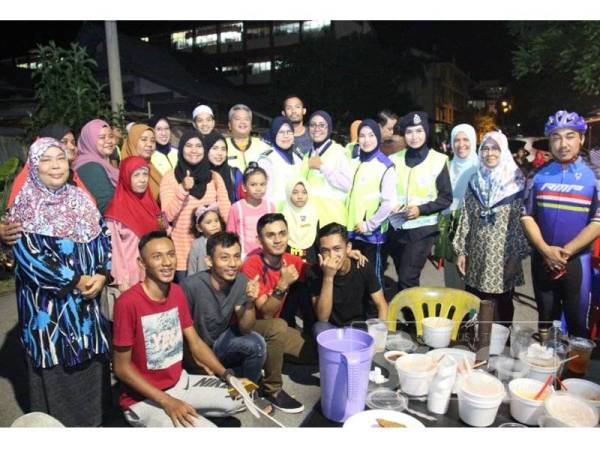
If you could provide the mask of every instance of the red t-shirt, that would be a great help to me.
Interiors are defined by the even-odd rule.
[[[117,347],[132,347],[132,363],[144,378],[151,384],[161,390],[169,389],[177,383],[182,373],[183,349],[183,330],[193,325],[185,295],[179,285],[171,284],[167,298],[160,301],[154,301],[145,292],[140,282],[119,296],[114,308],[113,345]],[[122,383],[123,388],[119,399],[120,406],[125,409],[145,398]]]
[[[251,281],[257,275],[259,275],[258,281],[259,285],[259,297],[265,295],[271,294],[280,278],[280,269],[275,269],[267,265],[262,256],[262,252],[253,252],[246,260],[243,265],[241,270]],[[303,280],[305,268],[308,265],[299,257],[285,252],[282,257],[283,261],[288,265],[294,265],[299,273],[299,280]],[[284,306],[287,295],[282,300],[281,307],[274,317],[279,317]],[[261,319],[262,315],[257,310],[257,317]]]

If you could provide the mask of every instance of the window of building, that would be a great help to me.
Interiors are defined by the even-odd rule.
[[[233,23],[225,24],[221,26],[220,39],[220,43],[225,43],[242,42],[243,22],[237,22]]]
[[[300,29],[300,24],[297,22],[290,22],[286,23],[281,23],[274,25],[273,30],[273,35],[282,35],[299,33]]]
[[[193,33],[190,29],[185,31],[177,32],[171,34],[171,42],[174,47],[179,50],[182,49],[189,48],[193,46]]]
[[[238,65],[226,65],[221,67],[221,72],[225,75],[231,76],[240,74],[242,71],[242,66]]]
[[[251,62],[247,64],[250,68],[250,73],[253,74],[260,74],[266,72],[270,72],[271,70],[271,61],[259,61],[255,62]]]
[[[303,25],[303,32],[308,32],[306,33],[314,32],[318,32],[323,31],[329,28],[331,24],[331,21],[304,21],[302,27]]]
[[[248,40],[268,37],[270,32],[270,27],[268,26],[263,26],[259,27],[255,27],[249,28],[246,31],[246,37]]]
[[[144,42],[149,42],[149,37],[147,36],[143,36],[145,37],[141,37],[140,40]]]
[[[218,37],[217,33],[216,26],[208,26],[206,27],[201,27],[196,29],[196,35],[195,42],[196,46],[201,47],[208,47],[212,45],[216,45]]]

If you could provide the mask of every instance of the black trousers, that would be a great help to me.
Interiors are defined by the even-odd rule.
[[[419,286],[421,273],[426,263],[436,239],[437,234],[430,234],[419,239],[406,239],[406,235],[396,229],[391,235],[389,246],[390,253],[393,259],[398,277],[398,290],[400,291],[412,287]]]
[[[534,250],[531,260],[531,265],[534,294],[538,309],[539,317],[539,328],[543,329],[551,327],[551,321],[561,319],[561,312],[564,311],[569,334],[582,337],[589,337],[588,321],[591,302],[590,297],[592,273],[590,253],[585,253],[574,257],[569,260],[566,267],[566,274],[557,280],[553,280],[543,265],[543,258]]]
[[[514,305],[512,300],[513,298],[514,288],[507,292],[497,294],[484,292],[467,285],[465,286],[465,290],[477,296],[482,300],[491,300],[494,304],[494,321],[499,322],[506,326],[510,326],[512,323],[514,312]]]

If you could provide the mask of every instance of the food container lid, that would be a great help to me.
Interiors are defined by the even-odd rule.
[[[408,398],[396,391],[386,388],[378,388],[367,395],[366,404],[370,409],[380,409],[402,411],[406,409],[408,405]]]
[[[388,335],[385,346],[386,350],[392,350],[403,351],[409,353],[413,352],[418,348],[418,344],[412,340],[408,334],[401,331],[400,333]]]

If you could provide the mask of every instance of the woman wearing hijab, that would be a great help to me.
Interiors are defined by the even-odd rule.
[[[161,210],[148,189],[149,183],[150,165],[142,158],[138,156],[126,158],[121,164],[118,184],[114,195],[105,212],[108,228],[111,233],[112,255],[112,263],[111,274],[119,291],[123,292],[139,282],[143,277],[136,262],[139,255],[138,250],[139,240],[144,234],[161,229],[160,222]]]
[[[179,142],[179,149],[178,162],[174,170],[166,173],[161,182],[160,189],[161,206],[164,213],[171,226],[171,237],[174,243],[177,259],[176,280],[180,281],[186,276],[188,255],[194,238],[191,228],[194,222],[193,213],[197,207],[210,205],[217,202],[220,216],[223,220],[227,219],[231,205],[225,183],[219,174],[212,171],[201,140],[201,135],[195,130],[185,131]]]
[[[360,120],[354,120],[350,126],[350,132],[349,141],[346,147],[346,154],[349,160],[357,156],[359,151],[358,146],[358,128],[362,121]]]
[[[347,217],[346,208],[346,198],[352,184],[352,180],[349,162],[344,147],[331,139],[333,128],[331,116],[326,111],[316,111],[311,115],[308,123],[310,136],[313,142],[313,150],[304,156],[300,175],[306,179],[313,196],[314,203],[319,215],[321,227],[329,223],[334,222],[342,224],[346,222]]]
[[[148,126],[152,127],[154,131],[156,142],[156,151],[152,154],[151,163],[162,177],[168,170],[173,170],[177,163],[178,150],[176,146],[171,145],[171,127],[169,121],[164,117],[153,117],[147,121]]]
[[[207,134],[202,136],[202,140],[203,146],[207,154],[211,169],[219,174],[224,181],[226,186],[230,201],[232,204],[245,196],[242,187],[242,182],[243,176],[238,168],[229,166],[227,157],[228,151],[227,143],[225,138],[220,132],[212,131]]]
[[[387,219],[396,201],[396,175],[393,163],[381,151],[381,133],[379,124],[371,119],[364,119],[358,127],[358,135],[359,155],[351,161],[352,184],[347,203],[348,213],[348,219],[346,225],[353,248],[359,250],[372,263],[381,286],[383,287],[383,265],[381,257],[381,246],[386,240],[386,233],[388,226]]]
[[[114,192],[118,179],[118,170],[110,164],[109,159],[113,152],[113,140],[111,135],[112,131],[108,123],[100,119],[93,119],[82,128],[78,141],[78,154],[73,166],[88,190],[94,198],[99,210],[103,214]]]
[[[466,289],[480,298],[495,301],[495,321],[511,322],[514,311],[512,300],[514,287],[524,284],[521,262],[529,253],[529,246],[520,223],[525,178],[513,159],[509,149],[506,136],[500,132],[493,131],[485,135],[479,150],[480,165],[468,184],[456,234],[453,240],[453,247],[457,257],[458,270],[465,278]]]
[[[282,213],[286,219],[288,227],[288,239],[289,253],[299,256],[306,262],[314,264],[317,260],[314,244],[319,226],[319,219],[316,208],[314,207],[309,189],[305,180],[298,176],[287,181],[285,190],[286,202],[282,209]]]
[[[444,261],[444,271],[445,287],[464,289],[464,280],[460,277],[456,265],[456,256],[452,248],[452,239],[457,226],[466,190],[470,179],[479,167],[479,159],[476,152],[476,131],[470,124],[459,124],[452,129],[450,142],[452,147],[453,157],[450,162],[449,169],[453,197],[452,204],[442,212],[439,223],[440,232],[434,248],[434,256]]]
[[[99,304],[100,294],[110,269],[110,241],[98,210],[87,195],[78,188],[68,183],[68,155],[59,142],[50,138],[40,138],[30,147],[28,161],[31,168],[27,181],[17,196],[9,214],[9,220],[22,223],[23,235],[13,248],[15,259],[16,294],[21,338],[26,354],[31,410],[50,414],[66,426],[99,426],[110,402],[109,342],[107,336],[106,322],[100,313]]]
[[[286,185],[289,180],[299,176],[302,164],[302,152],[294,145],[294,134],[292,122],[286,117],[282,116],[274,118],[271,125],[270,134],[272,142],[271,149],[263,153],[257,160],[258,165],[264,169],[267,174],[268,181],[267,186],[266,199],[274,204],[277,212],[281,212],[286,202]]]
[[[452,204],[452,189],[447,164],[447,156],[428,148],[427,141],[429,130],[428,115],[421,111],[413,111],[401,118],[399,130],[404,136],[407,148],[389,157],[395,166],[397,178],[397,195],[395,213],[400,213],[404,219],[403,223],[397,223],[397,228],[389,235],[388,248],[395,264],[398,277],[398,289],[401,290],[419,285],[421,273],[438,234],[438,214]]]
[[[77,149],[74,134],[71,128],[59,123],[54,123],[42,128],[38,133],[39,137],[50,137],[60,142],[62,146],[67,152],[69,164],[73,163],[77,155]],[[14,180],[7,203],[7,207],[11,207],[16,196],[28,178],[29,174],[29,164],[26,163]],[[88,191],[76,172],[70,169],[68,182],[77,186],[82,189],[93,199],[92,195]]]
[[[149,186],[152,197],[157,201],[159,200],[160,183],[162,178],[161,174],[152,162],[153,156],[156,152],[156,143],[154,129],[148,125],[136,123],[129,129],[128,136],[124,141],[121,159],[122,163],[126,159],[132,156],[139,156],[149,163],[150,169],[150,175]]]

